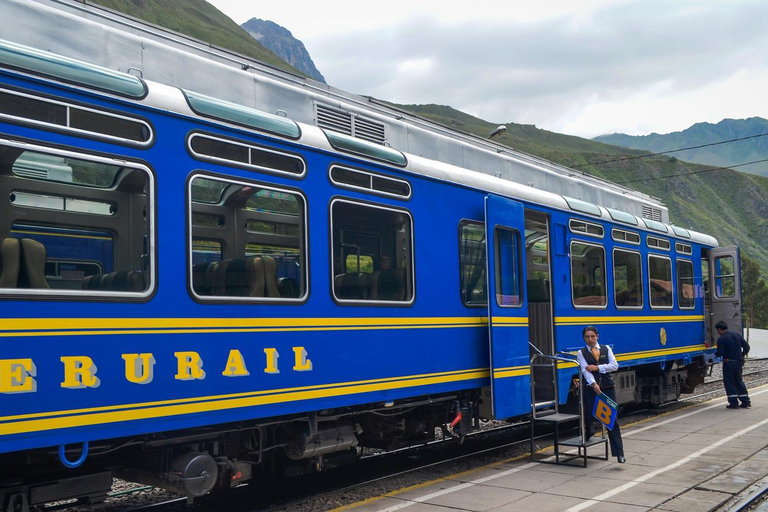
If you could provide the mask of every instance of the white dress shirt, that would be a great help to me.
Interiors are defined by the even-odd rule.
[[[601,374],[615,372],[619,366],[617,361],[610,346],[606,346],[607,348],[608,364],[601,364],[597,365]],[[577,353],[577,361],[580,367],[584,379],[589,386],[591,386],[595,383],[595,379],[591,372],[586,369],[587,363],[581,349]],[[594,348],[600,349],[599,343],[596,343]],[[586,348],[591,352],[591,349],[588,345]]]

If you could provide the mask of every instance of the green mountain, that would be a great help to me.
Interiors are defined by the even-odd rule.
[[[710,234],[718,239],[721,245],[739,245],[743,253],[758,261],[764,274],[768,274],[768,178],[731,170],[708,171],[712,167],[686,162],[668,155],[650,156],[648,151],[632,150],[572,136],[554,133],[528,125],[505,123],[508,129],[493,140],[511,147],[552,161],[638,190],[662,199],[669,209],[671,222],[679,226]],[[397,107],[460,131],[486,137],[501,123],[479,119],[446,106],[432,105],[395,105]]]
[[[506,131],[494,140],[511,147],[614,182],[623,184],[662,199],[669,208],[671,221],[677,225],[713,235],[724,245],[738,244],[743,252],[760,263],[763,273],[768,273],[768,179],[731,170],[708,171],[711,167],[682,161],[672,156],[646,156],[650,152],[625,148],[539,129],[531,125],[522,125],[508,122]],[[240,52],[285,69],[290,67],[281,61],[275,64],[276,57],[260,45],[244,30],[212,6],[201,0],[97,0],[100,4],[205,41]],[[479,119],[446,106],[430,105],[395,105],[400,108],[454,129],[486,137],[500,124]],[[717,136],[718,140],[737,137],[732,136]]]
[[[125,14],[206,42],[218,47],[230,50],[253,58],[259,61],[301,76],[307,76],[306,73],[298,71],[253,38],[235,22],[213,6],[204,0],[88,0],[94,3]]]
[[[698,123],[683,131],[666,134],[653,134],[642,136],[633,136],[617,133],[595,137],[595,141],[629,148],[646,150],[654,153],[663,152],[684,148],[703,146],[698,148],[669,153],[682,160],[715,166],[728,166],[739,165],[738,170],[768,177],[768,166],[765,162],[743,166],[739,164],[768,159],[768,120],[758,117],[746,119],[726,119],[716,124],[708,123]],[[714,144],[723,141],[730,141],[735,139],[745,139],[723,144]]]

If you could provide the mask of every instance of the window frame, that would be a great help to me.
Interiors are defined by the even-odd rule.
[[[670,252],[671,250],[671,240],[659,237],[648,235],[646,237],[646,245],[649,249]],[[648,241],[653,240],[658,243],[662,243],[662,242],[667,244],[666,248],[659,245],[651,245]]]
[[[488,282],[487,269],[487,240],[485,240],[485,247],[482,264],[486,274],[485,276],[486,300],[482,303],[472,303],[465,301],[465,299],[462,295],[462,280],[463,270],[464,270],[461,258],[461,252],[462,228],[467,225],[476,225],[481,227],[485,238],[486,232],[486,225],[484,221],[478,221],[470,219],[460,219],[458,226],[458,237],[459,257],[458,261],[459,265],[459,295],[463,305],[468,308],[488,308],[487,286]]]
[[[497,292],[494,298],[497,307],[508,309],[512,308],[517,309],[522,308],[524,304],[527,304],[527,282],[523,266],[524,248],[525,245],[524,238],[518,229],[512,227],[496,224],[493,229],[494,239],[494,261],[495,265],[494,272],[494,286]],[[498,291],[501,284],[500,279],[500,259],[498,237],[499,231],[505,231],[511,233],[515,239],[517,252],[516,271],[518,291],[518,295],[519,299],[517,304],[501,304],[498,299],[499,296]],[[488,271],[486,267],[486,279],[489,280]],[[491,300],[490,293],[488,293],[488,301]]]
[[[635,250],[630,250],[625,248],[615,247],[612,251],[613,284],[614,305],[617,309],[636,310],[641,310],[645,307],[644,280],[644,276],[642,260],[642,253]],[[639,306],[619,306],[617,303],[617,298],[618,294],[616,290],[616,252],[619,251],[629,254],[633,254],[637,256],[640,270],[640,288],[643,293]]]
[[[637,246],[641,245],[642,241],[642,236],[638,233],[633,231],[620,229],[616,228],[612,228],[611,233],[612,240],[619,243],[623,243],[631,245]],[[631,234],[637,236],[637,241],[631,241],[626,239],[626,235]],[[624,239],[617,238],[616,233],[621,233],[625,235]]]
[[[713,280],[710,280],[710,287],[713,291],[713,296],[718,299],[730,299],[736,296],[736,273],[726,274],[718,274],[718,261],[722,259],[729,259],[732,261],[732,265],[735,271],[736,265],[733,257],[729,254],[725,254],[714,258],[713,267],[709,272],[714,272],[713,276]],[[734,293],[730,295],[721,295],[718,291],[718,281],[725,278],[732,278],[734,283]],[[714,283],[714,289],[712,287]]]
[[[346,305],[377,307],[387,306],[392,307],[411,307],[415,302],[417,294],[416,286],[417,282],[415,268],[415,227],[412,213],[407,209],[345,197],[333,197],[329,203],[328,209],[329,219],[329,252],[330,290],[332,300],[338,305],[348,306]],[[334,263],[335,259],[334,216],[333,207],[340,203],[344,203],[403,214],[407,216],[410,222],[410,277],[412,293],[410,299],[403,301],[375,300],[347,299],[337,297],[335,286],[335,274]]]
[[[140,292],[108,290],[39,288],[0,288],[0,298],[10,297],[35,298],[49,300],[100,300],[109,299],[109,302],[146,302],[156,293],[158,268],[157,247],[156,198],[157,190],[154,170],[147,164],[129,160],[122,156],[111,157],[78,151],[67,150],[39,144],[29,143],[0,138],[0,146],[12,147],[26,151],[75,159],[118,167],[128,168],[143,171],[147,177],[147,253],[148,259],[147,286],[145,290]],[[44,180],[40,180],[48,184],[59,182]],[[89,187],[89,189],[100,190],[99,188]]]
[[[691,310],[696,308],[695,281],[693,261],[686,258],[677,258],[675,261],[675,279],[677,291],[677,305],[680,310]],[[691,299],[692,305],[690,306],[684,306],[680,303],[681,295],[681,274],[678,267],[681,263],[690,265],[690,274],[691,284],[694,295]]]
[[[672,260],[671,257],[665,255],[649,253],[647,256],[648,276],[647,282],[648,286],[648,293],[649,305],[651,309],[668,310],[674,309],[675,303],[675,286],[671,286],[671,304],[668,306],[653,305],[652,300],[653,296],[651,292],[651,266],[650,262],[651,258],[655,258],[668,261],[670,270],[670,283],[675,283],[675,276],[673,270]]]
[[[608,294],[609,292],[609,287],[607,281],[607,274],[606,269],[607,265],[606,250],[604,245],[584,240],[574,238],[570,240],[568,253],[569,263],[569,273],[571,294],[570,294],[572,305],[575,309],[608,310],[609,300]],[[601,306],[585,305],[579,305],[575,304],[573,274],[573,244],[575,243],[600,248],[603,254],[603,272],[605,283],[605,289],[606,293],[605,300],[605,304]]]
[[[583,220],[582,219],[570,218],[568,225],[569,231],[574,234],[580,236],[587,236],[602,239],[605,237],[605,227],[600,224]],[[574,223],[581,223],[585,225],[587,231],[580,231],[573,228],[572,225]],[[600,228],[601,234],[596,234],[588,232],[590,226]]]
[[[339,188],[391,198],[406,201],[410,200],[413,192],[411,184],[407,180],[393,177],[388,175],[334,163],[328,166],[328,179],[333,185]],[[373,177],[400,183],[406,185],[409,193],[405,195],[396,194],[383,191],[373,188],[365,188],[337,181],[333,178],[332,174],[334,169],[368,175],[372,183]]]
[[[301,190],[239,177],[220,175],[199,169],[191,172],[186,181],[186,221],[187,231],[186,235],[187,285],[189,296],[201,304],[217,304],[226,303],[249,304],[268,304],[297,305],[304,304],[310,296],[310,265],[308,223],[308,203],[306,195]],[[299,249],[303,267],[302,271],[305,285],[304,293],[298,297],[253,297],[231,296],[200,295],[195,292],[193,285],[193,261],[192,184],[196,178],[200,178],[230,184],[269,190],[301,197],[304,203],[301,217],[303,232],[299,235],[300,243]],[[242,250],[244,255],[247,244],[243,244]],[[246,231],[245,225],[241,227],[242,231]],[[223,230],[230,229],[224,225]],[[224,251],[225,244],[221,244]],[[208,205],[212,203],[202,203]]]
[[[100,115],[132,122],[143,125],[148,131],[149,135],[146,141],[139,141],[79,128],[43,121],[13,115],[0,112],[0,118],[9,123],[30,126],[40,129],[47,130],[90,139],[101,140],[116,144],[147,149],[154,144],[156,137],[155,131],[148,119],[110,110],[97,108],[91,105],[83,104],[40,93],[35,94],[19,91],[11,87],[1,87],[0,92],[11,95],[60,106],[67,109],[67,120],[69,124],[70,109],[75,109]]]
[[[245,140],[232,138],[198,130],[187,133],[185,144],[187,151],[193,159],[230,168],[242,169],[263,174],[284,177],[301,180],[307,176],[308,170],[308,165],[303,155],[295,152],[281,150],[271,147]],[[287,158],[292,158],[301,161],[303,165],[303,172],[297,173],[226,159],[199,153],[192,148],[192,140],[196,137],[247,148],[250,160],[250,149],[267,152]]]

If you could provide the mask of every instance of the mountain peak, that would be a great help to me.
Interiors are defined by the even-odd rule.
[[[303,43],[294,37],[290,31],[276,23],[269,20],[264,20],[254,17],[241,25],[251,36],[286,62],[295,68],[305,73],[312,78],[326,84],[325,79],[316,67]]]

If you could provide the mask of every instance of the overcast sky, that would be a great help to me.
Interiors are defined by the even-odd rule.
[[[404,104],[444,104],[495,123],[525,123],[556,132],[588,137],[617,132],[633,134],[664,133],[682,130],[697,122],[757,116],[768,118],[768,0],[653,0],[503,1],[390,0],[374,3],[343,0],[290,0],[263,2],[236,0],[208,0],[240,25],[253,17],[274,21],[302,41],[329,84],[342,90]]]

